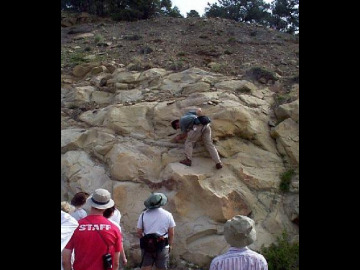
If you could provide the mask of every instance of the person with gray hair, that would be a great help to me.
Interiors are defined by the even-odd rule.
[[[210,265],[210,270],[254,270],[252,269],[261,270],[268,270],[268,265],[264,256],[248,248],[247,246],[253,243],[256,239],[255,222],[249,217],[240,215],[236,215],[225,223],[224,228],[224,238],[230,246],[229,250],[225,253],[214,258]]]

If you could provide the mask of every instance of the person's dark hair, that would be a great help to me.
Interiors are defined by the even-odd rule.
[[[79,192],[75,194],[71,201],[71,204],[76,207],[81,206],[85,204],[87,199],[89,196],[89,194],[85,192]]]
[[[177,120],[173,120],[171,123],[171,124],[174,130],[175,129],[176,131],[176,128],[177,130],[176,125],[179,121],[179,119],[175,119]]]
[[[106,209],[103,213],[103,216],[106,218],[112,217],[111,216],[115,210],[115,205],[111,207]]]

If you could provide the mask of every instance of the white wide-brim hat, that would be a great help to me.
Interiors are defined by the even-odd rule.
[[[92,207],[99,209],[106,209],[111,207],[114,206],[114,202],[111,198],[111,195],[109,191],[105,189],[96,189],[93,194],[90,195],[87,199],[87,204],[88,204]]]

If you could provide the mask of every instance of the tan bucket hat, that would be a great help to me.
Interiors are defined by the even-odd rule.
[[[256,236],[255,223],[252,219],[246,216],[236,215],[231,219],[226,222],[224,226],[224,235],[225,239],[232,247],[236,247],[241,248],[247,246],[251,244],[256,240]]]
[[[90,195],[87,199],[87,203],[92,207],[99,209],[106,209],[111,207],[114,205],[114,201],[111,199],[111,195],[109,191],[105,189],[103,189],[99,188],[101,189],[96,189],[93,194]]]

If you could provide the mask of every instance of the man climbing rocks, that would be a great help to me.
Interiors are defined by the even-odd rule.
[[[216,169],[221,169],[223,166],[220,159],[218,152],[214,145],[212,141],[211,132],[211,128],[209,123],[203,125],[197,118],[199,116],[204,116],[200,107],[195,110],[191,110],[186,113],[179,119],[174,120],[170,123],[175,130],[180,129],[181,133],[176,136],[171,140],[174,142],[178,142],[186,138],[185,143],[185,156],[187,157],[179,162],[187,166],[191,166],[192,162],[192,156],[194,144],[199,140],[202,139],[203,142],[212,159],[213,159],[216,164]]]

